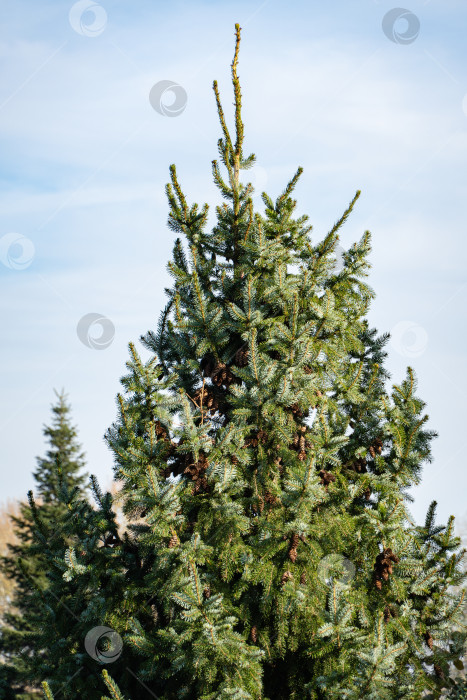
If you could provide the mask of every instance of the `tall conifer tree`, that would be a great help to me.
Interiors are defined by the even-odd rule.
[[[435,504],[431,505],[423,528],[411,523],[406,490],[419,481],[423,463],[430,460],[431,431],[412,367],[401,382],[388,390],[384,348],[389,336],[370,327],[366,317],[374,292],[366,282],[371,233],[367,232],[344,255],[342,270],[335,263],[340,231],[359,196],[359,191],[322,241],[313,243],[307,216],[296,217],[293,192],[302,171],[301,167],[275,200],[263,192],[264,213],[255,212],[247,173],[256,157],[245,153],[238,65],[240,29],[237,24],[232,74],[235,103],[235,130],[230,132],[215,81],[214,90],[222,133],[211,171],[222,198],[213,230],[207,231],[208,207],[188,204],[174,164],[170,168],[169,227],[177,236],[169,269],[174,281],[157,332],[149,331],[142,341],[152,356],[144,363],[133,345],[118,403],[119,417],[106,436],[115,457],[115,477],[122,485],[123,509],[130,523],[123,538],[116,533],[110,494],[103,495],[94,483],[97,511],[86,510],[78,498],[69,501],[76,541],[63,562],[56,562],[55,597],[67,596],[74,614],[61,639],[49,635],[60,663],[44,676],[61,697],[99,698],[105,683],[112,698],[294,699],[337,700],[418,698],[428,691],[437,698],[448,684],[450,664],[462,657],[466,630],[454,629],[461,616],[462,594],[450,592],[465,579],[460,564],[462,556],[451,518],[447,526],[435,525]],[[83,654],[83,638],[99,625],[111,628],[105,645]],[[103,649],[116,658],[99,680]]]
[[[62,491],[73,491],[82,498],[86,492],[84,486],[87,476],[83,473],[84,456],[77,440],[77,432],[70,419],[70,409],[65,393],[56,393],[57,401],[52,407],[52,423],[44,428],[43,433],[49,445],[44,457],[38,457],[36,469],[33,474],[38,505],[35,504],[33,494],[29,492],[29,503],[21,503],[19,516],[12,516],[17,543],[10,545],[8,555],[1,558],[0,565],[4,574],[15,583],[14,594],[11,603],[11,611],[6,614],[0,632],[0,653],[2,661],[0,668],[0,698],[10,698],[18,700],[41,697],[34,689],[32,666],[33,656],[43,652],[37,644],[43,620],[36,598],[48,585],[47,571],[48,564],[40,542],[35,540],[34,533],[35,526],[33,511],[37,510],[41,520],[53,534],[50,538],[48,545],[55,555],[63,557],[66,546],[60,534],[61,522],[65,514]]]

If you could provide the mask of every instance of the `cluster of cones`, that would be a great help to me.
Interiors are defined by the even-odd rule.
[[[323,486],[324,485],[326,489],[330,483],[336,481],[336,476],[330,472],[323,470],[319,471],[320,482]]]
[[[251,447],[256,448],[260,444],[266,444],[268,436],[265,430],[259,429],[261,430],[256,431],[252,433],[245,439],[244,446],[247,447]]]
[[[348,469],[349,468],[357,473],[367,473],[367,459],[364,457],[359,457],[355,459],[348,465]],[[375,459],[376,455],[381,455],[382,451],[383,443],[380,438],[376,438],[368,448],[368,451],[372,459]]]
[[[228,364],[216,360],[211,355],[207,354],[202,359],[200,363],[200,368],[203,376],[211,380],[211,384],[207,385],[203,383],[203,386],[197,389],[193,396],[193,400],[198,406],[204,410],[214,413],[219,410],[223,411],[226,408],[222,400],[223,396],[221,391],[220,393],[215,389],[227,388],[234,383],[237,384],[241,381],[232,371]],[[239,349],[235,355],[233,364],[239,367],[242,367],[248,364],[248,349]]]
[[[375,460],[376,454],[381,455],[382,449],[383,444],[381,439],[380,438],[376,438],[373,443],[369,446],[368,450],[373,460],[374,458]]]
[[[234,383],[239,383],[241,380],[234,375],[229,366],[225,363],[216,360],[209,354],[201,359],[200,367],[205,377],[209,377],[214,385],[227,387]],[[249,353],[248,348],[242,347],[235,353],[232,364],[239,368],[247,366]]]
[[[201,490],[203,491],[207,489],[208,485],[205,475],[206,470],[209,465],[207,458],[203,451],[200,451],[198,460],[194,462],[189,462],[183,471],[183,473],[188,474],[195,483],[194,488],[194,493],[195,493]],[[186,455],[187,462],[191,459],[193,455]]]
[[[211,387],[204,385],[197,389],[193,396],[193,400],[196,404],[198,406],[204,410],[215,413],[219,408],[219,398],[214,392]]]
[[[296,533],[294,533],[291,538],[290,543],[290,547],[288,552],[288,556],[291,561],[295,563],[297,556],[297,548],[299,540],[299,535]]]
[[[291,448],[292,449],[298,452],[298,458],[300,461],[304,461],[306,457],[306,450],[310,448],[311,446],[308,440],[306,440],[305,434],[307,429],[306,426],[300,426],[299,431],[295,434]]]
[[[388,581],[389,575],[393,573],[393,564],[397,564],[399,562],[399,558],[393,553],[391,548],[386,548],[376,557],[376,561],[374,567],[374,571],[375,585],[378,590],[382,590],[382,581]]]
[[[387,623],[390,619],[392,616],[393,618],[397,617],[397,613],[395,609],[391,606],[386,605],[384,609],[384,622]]]

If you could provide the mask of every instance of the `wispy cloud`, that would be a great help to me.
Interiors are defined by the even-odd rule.
[[[219,201],[211,179],[211,160],[216,156],[219,131],[211,85],[218,78],[228,119],[232,123],[230,75],[234,21],[244,26],[240,65],[247,144],[259,157],[253,180],[275,197],[300,163],[306,169],[297,190],[300,211],[310,214],[318,238],[331,226],[358,187],[364,193],[343,233],[342,245],[350,245],[368,227],[374,232],[370,282],[377,294],[370,316],[382,333],[407,318],[425,327],[429,340],[424,354],[413,360],[390,349],[389,363],[395,382],[402,378],[407,364],[415,366],[433,427],[441,433],[434,450],[439,469],[428,468],[427,486],[418,487],[414,514],[420,519],[428,502],[454,478],[459,487],[440,506],[440,515],[464,511],[465,475],[453,455],[461,424],[463,396],[452,389],[465,362],[465,331],[458,320],[465,304],[464,265],[466,250],[463,208],[466,187],[463,175],[467,145],[467,116],[462,106],[465,93],[461,27],[467,13],[464,3],[417,2],[412,10],[420,15],[420,36],[409,46],[399,46],[384,37],[380,21],[391,5],[387,0],[318,7],[301,1],[289,7],[278,2],[170,4],[102,2],[108,20],[99,37],[80,35],[69,25],[70,2],[35,5],[31,0],[11,1],[0,56],[3,67],[0,94],[0,122],[3,157],[0,167],[2,223],[0,235],[14,231],[32,239],[37,254],[27,270],[0,269],[1,321],[7,342],[2,348],[4,399],[0,417],[6,496],[22,497],[29,486],[35,455],[42,451],[40,427],[47,418],[53,386],[67,387],[92,471],[107,478],[112,462],[101,437],[115,415],[114,398],[126,358],[126,343],[156,324],[163,301],[173,234],[166,228],[167,208],[164,192],[169,163],[175,162],[188,198],[213,204]],[[111,319],[116,329],[114,343],[104,351],[94,351],[81,344],[75,329],[81,315],[97,311]],[[150,106],[149,93],[155,82],[168,79],[180,83],[188,94],[186,109],[176,118],[163,117]]]

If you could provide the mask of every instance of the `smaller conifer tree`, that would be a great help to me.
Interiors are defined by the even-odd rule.
[[[64,391],[56,393],[57,401],[52,407],[52,420],[50,425],[44,426],[43,433],[48,443],[48,448],[44,457],[37,457],[37,467],[33,474],[38,499],[36,504],[32,491],[28,493],[29,503],[20,503],[19,514],[11,517],[17,541],[9,545],[7,555],[0,558],[1,572],[14,582],[14,591],[10,610],[5,614],[0,633],[0,654],[3,662],[0,668],[0,698],[22,700],[40,697],[34,689],[33,668],[34,656],[43,651],[37,643],[43,620],[41,607],[37,605],[36,596],[41,596],[48,585],[46,558],[40,543],[35,536],[37,514],[52,534],[48,539],[49,547],[56,556],[63,557],[66,546],[61,528],[66,508],[63,499],[63,492],[72,492],[85,498],[87,476],[83,471],[84,455],[77,439],[77,431],[70,421],[70,409]]]

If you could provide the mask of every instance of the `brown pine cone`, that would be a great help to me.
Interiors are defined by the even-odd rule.
[[[234,376],[229,367],[225,363],[219,362],[215,367],[210,376],[213,383],[214,384],[219,387],[223,385],[230,386],[235,380]]]
[[[364,457],[363,457],[356,459],[355,466],[355,470],[359,473],[366,473],[367,471],[366,467],[367,461]]]
[[[162,438],[162,439],[167,438],[167,432],[165,428],[162,425],[158,419],[155,423],[155,428],[156,436]]]
[[[204,598],[206,599],[210,598],[211,594],[211,590],[209,585],[210,584],[206,585],[203,591]]]
[[[214,369],[215,365],[215,361],[212,355],[206,354],[202,359],[200,363],[200,367],[201,371],[206,377],[210,377]]]
[[[431,651],[433,648],[433,639],[431,634],[428,630],[425,634],[425,641],[427,645],[430,649]]]
[[[336,481],[336,476],[330,472],[324,471],[326,470],[321,470],[319,473],[320,479],[320,483],[325,486],[326,490],[330,483]]]
[[[374,459],[376,455],[375,449],[374,448],[372,444],[369,448],[369,452],[372,458]]]
[[[173,548],[179,544],[179,540],[177,534],[174,534],[169,541],[168,546],[168,548]]]
[[[381,590],[381,579],[388,582],[389,575],[393,573],[393,563],[399,563],[399,558],[393,553],[391,548],[386,548],[376,557],[376,561],[374,567],[374,575],[377,589]]]
[[[205,386],[198,388],[194,394],[193,399],[198,406],[202,407],[207,410],[211,411],[216,412],[219,407],[218,401],[211,388]]]
[[[257,627],[255,626],[254,625],[251,629],[250,636],[252,641],[255,643],[257,642]]]
[[[370,488],[368,486],[367,488],[364,492],[365,499],[368,501],[370,498],[372,493]]]
[[[248,358],[249,352],[248,348],[241,348],[235,353],[234,360],[234,364],[238,367],[242,368],[248,366]]]
[[[303,417],[303,412],[300,407],[298,403],[296,402],[290,406],[290,408],[294,416],[299,419]]]
[[[391,548],[387,548],[383,550],[384,557],[395,563],[399,563],[399,558],[393,553]]]
[[[273,494],[269,491],[266,491],[264,495],[265,502],[271,505],[275,505],[277,502],[277,496]]]
[[[184,469],[184,473],[186,473],[190,475],[193,481],[195,481],[202,477],[204,473],[209,465],[206,455],[201,451],[197,462],[193,462],[188,464],[188,466]],[[194,457],[191,455],[187,455],[188,460],[189,459]]]
[[[446,678],[445,677],[445,675],[443,671],[439,665],[438,664],[434,664],[434,669],[436,676],[442,679]]]
[[[281,579],[281,584],[284,584],[289,580],[293,578],[293,576],[291,572],[287,570],[287,571],[284,572]]]
[[[259,443],[265,444],[268,436],[266,432],[261,429],[256,432],[253,431],[245,440],[244,445],[246,447],[252,447],[256,448]]]
[[[304,585],[305,583],[306,585],[306,574],[304,571],[301,575],[300,580],[300,584]]]
[[[208,483],[206,477],[202,477],[195,480],[194,486],[192,490],[193,495],[199,492],[206,492],[208,489]]]

